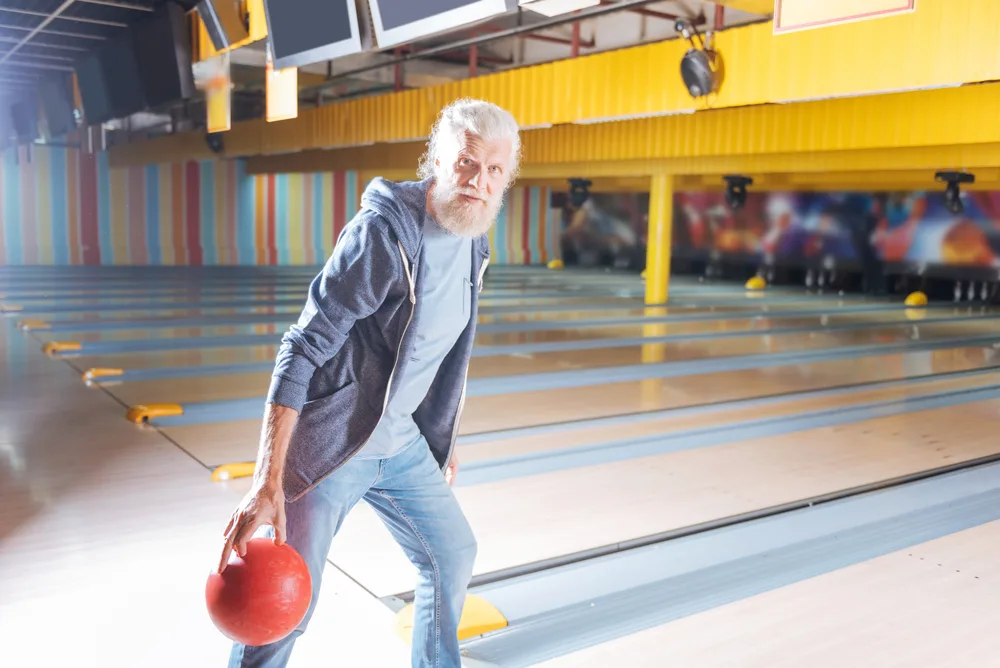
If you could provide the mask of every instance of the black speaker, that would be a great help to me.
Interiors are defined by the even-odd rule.
[[[719,92],[724,78],[724,64],[721,55],[710,46],[692,26],[683,20],[678,20],[675,24],[675,30],[691,43],[692,48],[686,52],[681,61],[681,73],[682,79],[691,96],[696,98]],[[708,42],[712,42],[712,35],[708,34]],[[696,45],[694,37],[699,41]]]
[[[206,143],[213,153],[220,154],[224,151],[224,144],[223,133],[217,132],[212,133],[206,133],[205,138]]]

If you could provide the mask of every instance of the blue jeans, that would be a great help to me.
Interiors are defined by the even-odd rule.
[[[351,508],[363,498],[378,514],[419,572],[415,590],[412,653],[412,668],[461,668],[457,631],[477,549],[476,541],[471,529],[426,442],[423,438],[387,459],[352,459],[295,502],[286,502],[286,540],[305,560],[311,573],[313,588],[312,602],[303,621],[291,635],[273,644],[259,647],[233,644],[229,668],[281,668],[286,665],[295,641],[305,630],[315,608],[324,567],[334,537]],[[273,530],[269,527],[266,535],[273,536]]]

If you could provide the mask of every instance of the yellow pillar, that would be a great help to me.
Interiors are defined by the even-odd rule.
[[[669,174],[657,174],[652,177],[651,182],[648,223],[646,277],[646,302],[650,304],[666,304],[668,297],[671,252],[673,201],[673,176]]]
[[[666,304],[668,299],[672,229],[673,197],[673,176],[668,174],[660,174],[652,177],[650,195],[646,279],[646,303],[651,304]],[[661,407],[665,385],[661,379],[649,379],[641,381],[641,410],[654,410]],[[667,361],[667,349],[664,343],[647,343],[642,346],[642,361],[647,364]],[[649,340],[668,334],[668,326],[664,323],[643,325],[643,336]],[[646,316],[664,316],[669,309],[660,306],[645,309]]]

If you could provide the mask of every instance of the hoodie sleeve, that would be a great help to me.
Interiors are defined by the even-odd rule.
[[[401,271],[399,251],[384,229],[369,220],[361,219],[347,226],[320,274],[312,281],[306,304],[298,320],[283,337],[278,353],[266,402],[284,406],[300,411],[306,401],[308,388],[315,372],[338,353],[355,322],[372,314],[380,307]]]

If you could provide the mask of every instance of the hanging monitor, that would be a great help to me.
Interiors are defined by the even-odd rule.
[[[140,20],[134,27],[133,43],[135,60],[146,105],[154,108],[192,98],[195,91],[192,69],[192,50],[190,37],[182,8],[176,4],[160,5],[151,15]]]
[[[365,39],[359,24],[357,7],[354,0],[264,0],[269,45],[273,56],[273,68],[279,70],[317,63],[360,52],[365,49]]]
[[[376,39],[380,49],[414,41],[502,15],[517,9],[518,0],[369,0]]]
[[[222,51],[238,43],[242,43],[249,38],[248,30],[237,8],[236,0],[201,0],[196,7],[199,16],[200,16],[215,50]]]
[[[49,139],[66,135],[76,129],[77,123],[75,110],[72,80],[70,74],[59,74],[43,81],[39,88],[39,98],[47,126]]]

